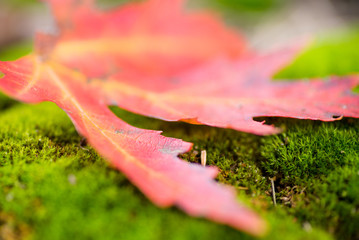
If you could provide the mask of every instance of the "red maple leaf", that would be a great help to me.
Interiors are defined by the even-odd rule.
[[[182,1],[152,0],[139,4],[131,4],[106,12],[97,11],[89,0],[49,0],[59,27],[57,36],[38,34],[34,53],[12,62],[0,62],[0,70],[5,75],[0,81],[0,88],[9,95],[22,101],[33,103],[44,101],[53,101],[70,116],[77,129],[97,151],[119,169],[155,203],[160,206],[177,205],[191,215],[202,216],[254,234],[262,234],[266,226],[258,216],[236,202],[235,191],[220,185],[211,180],[218,174],[215,168],[205,168],[180,161],[176,155],[190,150],[191,144],[179,140],[161,136],[159,132],[135,128],[118,119],[106,106],[114,104],[131,111],[145,115],[172,121],[180,120],[220,127],[227,127],[258,134],[267,134],[279,132],[276,128],[253,121],[254,116],[277,116],[316,119],[327,121],[334,120],[333,115],[358,117],[359,97],[351,93],[350,88],[359,83],[358,77],[293,83],[270,81],[272,74],[290,60],[298,50],[286,49],[265,56],[261,56],[246,50],[242,38],[224,27],[218,20],[206,13],[185,13],[182,9]]]

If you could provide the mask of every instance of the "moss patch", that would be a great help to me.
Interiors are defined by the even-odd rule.
[[[2,213],[11,216],[11,221],[6,218],[0,224],[1,229],[10,227],[20,236],[35,239],[204,239],[253,239],[251,237],[227,227],[204,220],[192,218],[174,208],[160,209],[152,205],[135,187],[131,185],[121,173],[112,169],[89,147],[81,147],[81,139],[65,114],[52,103],[45,103],[35,106],[19,104],[2,111],[0,115],[0,178],[0,204]],[[116,109],[117,114],[133,124],[141,123],[143,127],[165,129],[166,135],[180,137],[194,142],[196,147],[193,151],[182,156],[189,161],[199,161],[199,150],[207,149],[209,162],[222,168],[219,181],[232,184],[240,188],[239,198],[256,209],[268,219],[272,229],[267,238],[271,239],[286,235],[290,239],[330,239],[330,236],[314,226],[312,230],[307,232],[302,228],[302,223],[288,214],[285,207],[273,208],[269,193],[270,187],[268,179],[263,175],[257,157],[261,142],[259,137],[227,130],[176,123],[169,123],[147,119]],[[26,228],[23,232],[17,229]]]
[[[357,227],[359,223],[359,189],[358,185],[359,175],[359,120],[346,119],[340,122],[324,123],[309,121],[287,120],[274,120],[287,126],[288,130],[281,135],[263,138],[260,149],[262,158],[261,168],[265,174],[276,178],[275,185],[280,203],[288,206],[288,212],[300,219],[322,227],[333,233],[340,239],[359,239],[359,231]]]

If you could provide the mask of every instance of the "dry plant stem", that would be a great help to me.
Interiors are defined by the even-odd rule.
[[[202,150],[204,151],[201,151],[201,164],[202,166],[206,166],[207,159],[207,155],[206,150]]]
[[[272,194],[273,202],[274,206],[278,205],[276,203],[275,188],[274,183],[275,177],[272,178],[269,178],[271,182],[272,190]]]

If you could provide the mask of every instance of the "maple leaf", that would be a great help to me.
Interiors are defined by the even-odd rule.
[[[278,134],[282,129],[253,120],[257,117],[284,117],[328,121],[334,121],[346,117],[359,118],[359,96],[351,90],[359,84],[359,77],[354,75],[346,77],[331,77],[327,79],[314,79],[295,82],[289,81],[272,81],[272,76],[292,60],[301,47],[294,46],[263,55],[252,53],[246,54],[236,61],[225,59],[216,59],[198,68],[173,75],[171,79],[161,76],[146,77],[146,72],[141,75],[137,71],[135,74],[124,71],[109,77],[105,83],[95,80],[90,85],[99,87],[103,90],[108,102],[135,113],[157,118],[168,121],[176,121],[181,120],[186,122],[233,129],[259,135]],[[147,85],[145,81],[150,81],[152,85]]]
[[[241,37],[226,28],[208,13],[192,14],[182,12],[182,1],[153,0],[139,4],[131,4],[106,12],[97,11],[92,5],[92,1],[60,0],[48,0],[52,7],[59,29],[59,36],[53,36],[38,34],[35,53],[13,62],[0,62],[0,69],[4,74],[0,86],[10,96],[26,102],[53,101],[68,113],[80,134],[84,136],[95,149],[119,169],[155,203],[160,206],[175,204],[193,216],[205,216],[210,219],[233,226],[253,234],[262,234],[266,226],[259,217],[237,203],[233,190],[219,185],[211,180],[217,173],[216,169],[190,165],[178,159],[177,154],[190,150],[191,144],[179,140],[161,136],[159,132],[135,128],[118,119],[106,106],[116,105],[134,112],[171,121],[181,120],[221,127],[226,127],[258,134],[278,133],[279,129],[254,121],[252,117],[275,116],[316,119],[327,121],[335,120],[334,115],[358,117],[359,98],[350,92],[350,88],[359,83],[358,77],[292,83],[270,81],[272,74],[293,58],[299,49],[286,49],[264,56],[260,56],[247,50]]]
[[[136,7],[129,5],[113,12],[103,13],[91,10],[90,1],[86,1],[88,5],[81,7],[70,7],[59,0],[50,0],[55,8],[55,13],[63,34],[53,53],[58,61],[67,66],[78,69],[92,80],[89,84],[101,91],[108,104],[117,106],[139,114],[170,121],[182,120],[187,122],[234,129],[261,135],[279,133],[280,129],[253,120],[254,117],[269,116],[298,118],[327,121],[337,120],[334,116],[358,117],[358,99],[349,89],[359,83],[356,76],[344,81],[335,77],[325,82],[320,80],[300,83],[272,82],[271,77],[279,70],[291,61],[302,47],[296,46],[284,49],[265,55],[259,55],[245,48],[243,39],[225,28],[207,14],[184,15],[180,7],[184,0],[173,1],[153,0]],[[88,29],[88,23],[95,27]],[[195,67],[204,63],[207,66]],[[66,0],[69,5],[74,1]],[[76,10],[76,14],[68,13]],[[135,22],[132,16],[137,16]]]
[[[213,179],[217,174],[217,169],[212,167],[205,168],[199,165],[191,165],[179,159],[176,155],[189,151],[192,145],[181,140],[165,137],[156,131],[144,130],[133,127],[119,119],[109,110],[106,96],[102,90],[98,89],[98,78],[104,83],[106,78],[124,70],[147,73],[149,81],[151,76],[168,76],[196,66],[212,58],[221,57],[232,59],[241,55],[245,49],[242,39],[208,14],[188,14],[181,11],[181,1],[154,0],[139,4],[130,4],[118,9],[103,13],[94,9],[91,1],[61,0],[49,0],[59,27],[59,36],[37,34],[34,53],[12,62],[0,62],[0,70],[3,74],[0,83],[0,88],[9,95],[19,100],[30,103],[53,101],[68,114],[80,134],[85,137],[92,146],[114,166],[119,169],[157,205],[165,207],[175,204],[191,215],[205,217],[257,235],[264,233],[266,224],[254,213],[238,203],[234,189],[217,184]],[[213,29],[216,33],[216,37],[212,39]]]

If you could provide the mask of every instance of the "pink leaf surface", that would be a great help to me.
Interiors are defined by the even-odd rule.
[[[13,62],[0,62],[0,70],[5,75],[0,81],[0,88],[9,95],[24,102],[35,103],[45,101],[53,101],[69,115],[80,134],[87,138],[89,143],[114,166],[126,174],[129,179],[157,205],[165,207],[175,204],[191,215],[206,217],[256,235],[264,234],[266,228],[263,220],[237,202],[235,192],[230,188],[216,183],[213,179],[217,173],[216,168],[187,164],[176,156],[191,149],[191,144],[175,139],[161,136],[159,132],[135,128],[120,120],[107,108],[111,104],[140,114],[172,121],[182,120],[187,122],[234,129],[262,135],[277,133],[279,129],[254,121],[252,117],[275,116],[333,121],[335,116],[359,117],[359,97],[351,92],[351,88],[359,83],[359,77],[333,78],[326,81],[318,80],[295,82],[273,82],[270,77],[293,58],[301,48],[285,48],[270,54],[261,55],[246,49],[245,44],[240,36],[227,28],[211,14],[187,12],[183,10],[183,1],[152,0],[136,4],[130,4],[106,12],[97,10],[89,0],[46,0],[51,6],[58,25],[58,36],[38,34],[34,53]]]
[[[256,117],[284,117],[328,121],[338,120],[338,116],[343,117],[359,117],[359,96],[351,90],[359,84],[359,76],[337,77],[332,77],[326,80],[320,79],[303,80],[294,82],[288,81],[273,81],[270,77],[291,61],[298,51],[299,47],[293,47],[280,50],[266,55],[250,54],[242,56],[240,60],[217,59],[199,68],[174,75],[170,78],[159,76],[147,78],[137,72],[128,72],[124,71],[108,78],[106,82],[101,85],[107,100],[109,104],[113,104],[136,113],[169,121],[183,120],[192,123],[203,124],[217,127],[228,128],[260,135],[274,134],[280,132],[278,128],[253,120]],[[91,85],[98,86],[100,81],[94,80]],[[146,83],[151,81],[151,85]]]
[[[237,201],[235,191],[231,188],[220,185],[213,180],[218,172],[216,168],[189,164],[179,159],[176,155],[189,151],[192,145],[181,140],[161,136],[159,132],[139,129],[131,126],[116,117],[109,109],[106,95],[98,84],[106,82],[108,77],[129,69],[149,79],[153,76],[166,76],[196,67],[213,58],[221,57],[233,59],[241,55],[244,50],[242,39],[224,26],[209,14],[187,14],[182,11],[180,1],[171,4],[164,0],[154,0],[139,4],[130,4],[110,12],[101,12],[92,7],[91,1],[65,0],[67,1],[49,0],[59,26],[59,36],[37,34],[35,52],[16,61],[8,62],[0,62],[0,70],[4,75],[0,80],[0,88],[9,95],[24,102],[35,103],[46,101],[54,102],[68,114],[80,134],[86,138],[91,145],[115,167],[122,171],[146,196],[159,206],[166,207],[176,205],[192,216],[201,216],[256,235],[264,234],[266,227],[264,221]],[[214,29],[218,32],[217,38],[210,39]],[[158,8],[159,4],[166,5],[166,9]],[[172,21],[163,21],[169,17]]]

